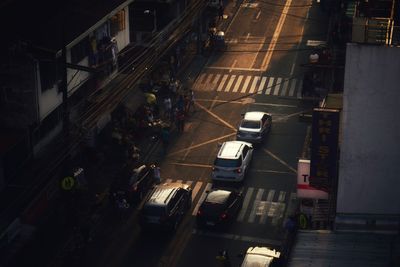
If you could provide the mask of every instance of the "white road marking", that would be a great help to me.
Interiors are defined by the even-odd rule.
[[[243,102],[241,101],[222,100],[204,99],[203,99],[199,98],[201,99],[196,99],[196,101],[212,102],[227,103],[239,104],[243,104]],[[260,103],[252,103],[252,105],[270,106],[279,107],[290,107],[297,108],[297,106],[295,105],[278,104],[268,103],[262,103],[258,102]]]
[[[287,94],[287,90],[289,83],[289,79],[285,79],[283,84],[281,96],[285,96]]]
[[[265,94],[268,95],[270,95],[272,87],[273,87],[274,79],[274,77],[270,77],[266,90]]]
[[[268,51],[262,63],[261,67],[264,71],[265,70],[267,69],[269,64],[272,57],[272,54],[274,50],[278,40],[281,31],[287,15],[288,13],[289,8],[291,4],[292,0],[287,0],[284,7],[282,11],[276,28],[267,51]]]
[[[244,217],[246,212],[251,198],[254,190],[254,188],[250,187],[249,187],[245,195],[242,207],[239,214],[237,218],[237,221],[243,221]]]
[[[209,67],[204,67],[208,69],[224,70],[233,71],[231,70],[240,71],[254,71],[258,72],[262,71],[262,69],[256,68],[248,68],[232,67],[225,67],[211,66],[207,66]]]
[[[258,11],[257,15],[255,19],[258,20],[261,14],[261,10],[259,10],[259,13]]]
[[[241,93],[245,93],[252,77],[253,76],[247,76],[247,77],[242,88]]]
[[[217,84],[218,81],[221,76],[221,74],[217,74],[214,79],[212,83],[215,84]]]
[[[228,82],[227,86],[226,86],[224,91],[227,92],[229,92],[230,88],[232,85],[236,77],[236,75],[231,75],[231,76]]]
[[[257,92],[258,94],[262,94],[263,93],[263,89],[267,79],[267,77],[263,76],[261,80],[261,82],[258,88]]]
[[[167,155],[167,157],[181,153],[185,151],[187,151],[187,149],[192,149],[200,147],[208,144],[211,143],[218,141],[222,139],[225,139],[234,135],[236,135],[236,130],[235,132],[219,137],[209,140],[199,144],[194,145],[194,146],[187,148],[181,149],[177,151],[172,152]]]
[[[237,235],[225,233],[220,233],[201,230],[194,229],[192,233],[195,234],[206,236],[222,238],[226,239],[242,241],[249,242],[257,244],[265,244],[273,246],[278,246],[282,245],[282,241],[278,240],[268,239],[264,239],[256,237]]]
[[[290,170],[295,173],[297,173],[297,170],[292,167],[286,162],[281,159],[270,151],[266,149],[263,149],[263,151],[272,157],[283,165],[287,167]]]
[[[195,104],[208,113],[222,123],[229,128],[236,131],[236,127],[235,127],[226,121],[224,120],[220,117],[212,112],[202,105],[196,102]]]
[[[207,78],[205,82],[207,84],[211,82],[213,75],[214,74],[210,73]]]
[[[286,191],[280,191],[279,197],[278,198],[278,202],[284,202],[286,197]]]
[[[217,91],[222,91],[222,89],[228,77],[228,76],[229,75],[225,74],[222,79],[220,83],[218,89],[217,87]]]
[[[294,72],[295,65],[297,65],[297,60],[299,52],[298,53],[301,44],[302,44],[304,30],[306,23],[303,23],[300,36],[301,36],[300,40],[297,45],[295,55],[293,62],[292,68],[291,69],[290,76],[292,76]],[[309,17],[310,7],[307,11],[306,19],[307,21]],[[292,96],[295,94],[290,95]]]
[[[299,87],[298,85],[299,90],[297,92],[297,98],[300,99],[301,97],[302,87],[302,83],[303,83],[301,79],[299,82]]]
[[[289,96],[294,96],[294,93],[296,85],[297,80],[296,79],[292,79],[291,84],[291,86],[289,92]]]
[[[274,90],[273,95],[277,95],[279,94],[279,90],[281,86],[282,82],[282,78],[280,77],[278,77],[277,80]]]
[[[295,66],[297,65],[295,61],[292,63],[291,71],[290,72],[290,76],[292,76],[293,75]],[[296,50],[296,56],[297,55],[298,52]],[[295,55],[295,59],[296,57]]]
[[[257,84],[260,79],[260,76],[255,76],[253,80],[252,84],[249,91],[250,94],[253,94],[255,90]]]
[[[192,203],[193,203],[203,184],[203,182],[199,181],[198,183],[197,181],[193,189],[192,194]]]
[[[196,82],[196,83],[200,83],[200,85],[205,77],[206,77],[207,73],[202,73]]]
[[[260,202],[263,194],[264,193],[264,189],[260,188],[257,193],[256,196],[256,198],[250,214],[248,220],[249,223],[253,223],[255,220],[256,215],[258,208]]]
[[[248,171],[252,172],[267,173],[282,174],[287,174],[294,175],[293,172],[278,171],[274,170],[268,170],[256,169],[252,169]]]
[[[206,191],[208,191],[212,188],[212,184],[211,183],[207,183],[207,184],[204,191],[203,192],[195,208],[192,213],[193,216],[196,216],[197,212],[205,198],[207,194]]]
[[[208,168],[212,168],[212,165],[205,164],[189,163],[172,162],[167,164],[176,165],[182,166],[195,167]]]
[[[240,75],[237,80],[234,87],[232,92],[237,92],[240,86],[242,80],[244,76],[242,75]]]
[[[182,159],[182,161],[185,161],[190,151],[190,149],[188,149],[184,155]],[[190,145],[190,147],[192,147],[194,142],[192,141]]]
[[[237,60],[234,60],[233,65],[232,63],[230,70],[229,68],[229,72],[232,72],[235,67],[237,63]]]
[[[260,224],[265,224],[267,218],[271,205],[271,203],[275,194],[275,190],[269,190],[267,197],[267,198],[264,205],[265,205],[264,213],[261,215],[260,220]]]

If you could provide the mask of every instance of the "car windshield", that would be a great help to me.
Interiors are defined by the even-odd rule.
[[[129,177],[129,182],[131,185],[136,182],[137,182],[139,177],[140,177],[141,172],[145,169],[145,167],[147,166],[143,165],[138,168],[136,168],[134,169]]]
[[[214,163],[215,166],[224,167],[240,167],[241,165],[241,160],[239,159],[225,159],[217,158]]]
[[[260,121],[247,120],[243,120],[241,124],[241,127],[246,128],[259,129],[260,127]]]
[[[163,216],[165,213],[165,207],[157,206],[145,206],[143,211],[146,216]]]

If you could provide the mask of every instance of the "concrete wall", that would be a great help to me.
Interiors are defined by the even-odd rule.
[[[393,48],[381,46],[370,46],[354,44],[347,44],[343,107],[343,141],[341,146],[337,208],[337,213],[396,215],[400,214],[400,76],[400,48]]]

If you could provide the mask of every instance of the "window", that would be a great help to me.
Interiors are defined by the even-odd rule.
[[[241,126],[241,127],[246,128],[251,128],[256,129],[260,128],[260,121],[243,120]]]
[[[241,163],[241,158],[237,159],[225,159],[217,158],[214,163],[214,165],[221,167],[240,167],[242,162]]]
[[[88,55],[89,49],[89,39],[90,38],[86,37],[74,46],[71,49],[71,62],[72,64],[76,64],[78,63]]]
[[[110,34],[111,36],[115,36],[119,33],[118,32],[123,30],[126,28],[125,23],[125,11],[123,10],[121,10],[112,17],[111,16],[110,23]]]
[[[245,145],[243,149],[243,157],[244,159],[247,155],[249,148],[249,147]]]

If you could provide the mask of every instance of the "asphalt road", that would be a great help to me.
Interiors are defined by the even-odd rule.
[[[314,7],[308,8],[312,1],[245,1],[233,16],[226,33],[227,48],[226,52],[215,52],[208,59],[193,85],[196,96],[195,110],[186,122],[184,131],[171,145],[161,165],[161,175],[164,181],[184,181],[194,188],[192,209],[186,216],[177,231],[169,235],[142,232],[137,223],[137,216],[140,206],[124,221],[112,221],[104,231],[103,242],[90,252],[91,257],[84,262],[93,266],[193,266],[215,266],[215,257],[220,249],[228,249],[233,266],[238,266],[242,259],[238,254],[243,253],[249,246],[267,246],[278,249],[284,244],[285,232],[282,225],[290,212],[296,190],[296,176],[297,162],[302,153],[309,124],[299,120],[299,114],[311,110],[312,104],[301,99],[301,82],[304,69],[299,65],[306,62],[310,52],[305,44],[309,40],[326,40],[327,19]],[[195,217],[198,206],[206,191],[212,186],[211,175],[211,167],[218,150],[218,144],[228,140],[234,140],[237,126],[241,118],[241,114],[250,110],[266,111],[272,114],[273,120],[272,128],[264,143],[255,149],[251,170],[243,183],[237,186],[243,193],[245,202],[241,211],[231,227],[224,231],[200,230],[196,228]]]

